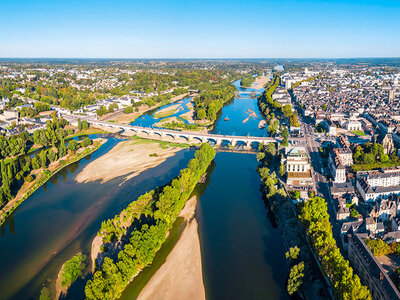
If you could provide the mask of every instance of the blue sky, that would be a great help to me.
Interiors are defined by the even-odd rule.
[[[400,57],[400,1],[341,1],[292,1],[220,0],[178,1],[124,1],[120,0],[74,1],[21,0],[17,1],[0,0],[0,57],[44,57],[139,58],[262,58],[291,57],[301,58],[324,57]]]

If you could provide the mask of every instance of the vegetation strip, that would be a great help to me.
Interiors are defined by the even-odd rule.
[[[167,234],[193,190],[215,156],[215,150],[207,144],[203,144],[196,152],[194,158],[189,161],[187,168],[181,170],[180,175],[163,188],[154,190],[141,196],[113,219],[108,220],[103,222],[98,234],[103,243],[102,248],[106,254],[111,252],[110,256],[106,256],[91,280],[87,282],[85,289],[86,299],[114,299],[120,296],[122,292],[135,275],[152,262],[156,253],[167,238]]]
[[[360,281],[359,276],[353,273],[353,269],[349,265],[349,263],[341,254],[332,233],[332,226],[329,220],[329,215],[327,209],[327,202],[322,198],[318,197],[314,197],[305,202],[300,205],[300,213],[299,218],[306,229],[309,237],[316,253],[321,263],[323,270],[330,281],[334,289],[335,298],[340,299],[372,299],[371,295],[367,287],[362,285]]]
[[[41,175],[35,184],[22,196],[20,200],[16,201],[13,206],[9,207],[5,212],[4,208],[1,212],[2,214],[0,217],[0,225],[2,225],[10,214],[16,209],[37,190],[49,180],[52,176],[60,171],[64,168],[74,163],[91,154],[100,148],[104,141],[100,142],[101,141],[96,141],[93,145],[83,151],[73,158],[66,161],[61,159],[58,161],[60,164],[56,169],[52,171],[46,170]]]

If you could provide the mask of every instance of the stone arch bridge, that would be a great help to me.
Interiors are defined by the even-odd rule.
[[[140,133],[145,134],[155,139],[158,135],[161,138],[167,137],[171,137],[174,139],[181,137],[185,138],[189,142],[195,142],[196,140],[202,143],[209,142],[214,142],[216,146],[224,142],[228,142],[233,146],[238,145],[242,145],[246,147],[251,147],[251,143],[261,143],[280,142],[280,140],[275,138],[269,137],[236,136],[230,135],[223,135],[204,133],[199,133],[188,131],[178,131],[166,129],[159,129],[153,128],[119,124],[115,123],[102,122],[98,121],[86,120],[89,124],[95,127],[111,128],[115,129],[119,129],[123,130],[127,132],[131,132],[136,135]]]

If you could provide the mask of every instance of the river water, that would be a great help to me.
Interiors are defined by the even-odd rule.
[[[268,210],[265,206],[260,189],[260,180],[256,170],[258,163],[254,154],[225,153],[219,152],[215,159],[215,168],[210,177],[210,184],[200,198],[199,207],[199,229],[205,287],[207,299],[288,299],[285,289],[285,281],[287,274],[284,246],[279,232],[273,219],[268,218]]]
[[[37,299],[42,285],[48,280],[54,280],[63,262],[78,252],[89,253],[91,242],[103,220],[113,217],[141,194],[169,181],[179,173],[193,155],[192,150],[183,150],[160,165],[141,174],[120,185],[121,178],[115,179],[103,184],[96,182],[84,184],[77,184],[74,179],[84,166],[107,152],[121,140],[114,137],[108,137],[108,141],[96,152],[86,159],[72,165],[53,177],[49,182],[21,205],[1,228],[0,245],[0,294],[2,299]],[[257,162],[254,154],[218,153],[208,179],[207,188],[200,193],[199,210],[199,231],[202,254],[204,281],[208,299],[286,299],[285,282],[287,271],[284,255],[285,250],[278,230],[269,216],[269,210],[265,207],[260,190],[260,182],[256,170]],[[225,105],[212,132],[226,134],[266,136],[266,129],[259,129],[258,124],[261,119],[255,98],[248,97],[236,99]],[[143,118],[141,126],[152,126],[153,112]],[[190,98],[188,98],[181,102],[183,114]],[[228,115],[229,121],[222,120]],[[239,82],[234,82],[240,89]]]
[[[113,217],[140,195],[158,186],[168,183],[171,179],[179,174],[180,169],[184,168],[193,156],[193,151],[185,150],[179,152],[159,166],[144,172],[121,185],[121,179],[117,178],[103,184],[96,182],[81,184],[75,182],[75,176],[90,162],[105,153],[122,140],[110,137],[107,142],[96,152],[90,157],[72,165],[53,177],[48,183],[37,191],[16,210],[11,218],[1,227],[0,245],[0,298],[26,299],[37,296],[42,284],[48,279],[54,279],[64,261],[68,259],[78,252],[89,253],[91,243],[103,220]]]

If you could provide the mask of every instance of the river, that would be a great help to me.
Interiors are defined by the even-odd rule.
[[[119,212],[140,195],[158,186],[168,183],[171,179],[179,174],[180,169],[184,168],[189,160],[193,155],[193,151],[185,150],[179,152],[157,167],[146,171],[126,182],[120,186],[121,179],[117,178],[103,184],[96,182],[81,184],[76,183],[74,178],[87,164],[108,151],[122,140],[115,138],[108,138],[107,142],[89,158],[85,159],[66,168],[55,176],[21,205],[1,228],[0,245],[0,294],[2,299],[22,299],[37,298],[41,285],[49,279],[54,280],[62,263],[80,251],[89,253],[92,240],[100,227],[102,221],[112,217]]]
[[[77,184],[73,178],[90,162],[104,154],[122,140],[108,136],[108,141],[96,152],[86,159],[72,165],[53,177],[49,182],[21,205],[1,228],[0,246],[0,293],[4,299],[37,299],[42,285],[48,280],[54,280],[62,263],[78,252],[89,253],[91,242],[103,220],[113,217],[141,194],[158,186],[166,183],[175,177],[193,155],[193,150],[182,150],[159,166],[144,172],[121,185],[118,178],[103,184],[97,182]],[[265,207],[260,190],[260,181],[256,172],[257,162],[254,154],[218,153],[213,168],[208,177],[208,186],[200,195],[198,216],[205,288],[208,299],[286,299],[285,286],[287,267],[284,256],[284,247],[278,230],[269,216],[269,210]],[[215,133],[243,135],[266,136],[266,129],[259,129],[258,124],[261,119],[255,98],[251,98],[249,93],[248,98],[234,99],[225,105],[213,129]],[[142,125],[151,125],[153,112],[142,118]],[[190,99],[186,98],[181,103],[185,108]],[[227,115],[230,121],[223,121]],[[255,112],[249,117],[249,111]],[[234,83],[241,90],[239,83]],[[186,112],[184,107],[180,113]],[[247,122],[242,122],[248,117]]]
[[[273,219],[268,218],[268,210],[265,206],[260,189],[260,180],[256,170],[258,163],[254,154],[225,153],[219,152],[215,159],[215,168],[210,177],[210,183],[208,187],[200,198],[199,213],[199,229],[205,287],[207,299],[288,299],[285,289],[285,283],[287,272],[284,247],[280,233]]]

